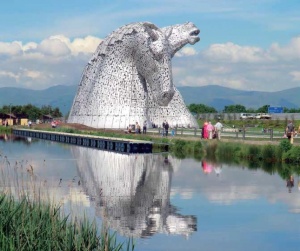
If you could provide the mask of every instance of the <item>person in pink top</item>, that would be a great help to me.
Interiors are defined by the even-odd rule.
[[[214,127],[211,123],[210,121],[207,126],[207,129],[209,137],[207,138],[212,139],[214,128]]]
[[[203,137],[204,139],[208,139],[208,135],[209,137],[207,127],[208,126],[208,122],[206,120],[203,125]]]

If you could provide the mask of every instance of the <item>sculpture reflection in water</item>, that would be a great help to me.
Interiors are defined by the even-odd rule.
[[[93,198],[98,216],[102,218],[104,224],[113,230],[124,236],[131,237],[143,237],[150,236],[156,233],[179,234],[183,235],[187,237],[192,233],[197,230],[197,221],[195,216],[184,216],[177,213],[176,207],[170,205],[170,191],[172,176],[172,160],[168,158],[168,162],[162,155],[128,155],[93,149],[78,147],[72,147],[72,151],[77,160],[80,177],[84,188],[89,196]]]

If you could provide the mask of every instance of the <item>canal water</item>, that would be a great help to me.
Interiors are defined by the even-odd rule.
[[[192,159],[179,159],[167,154],[123,154],[83,147],[27,138],[13,138],[3,137],[0,141],[0,191],[12,192],[16,197],[26,191],[39,198],[60,205],[70,217],[81,217],[85,215],[91,219],[95,219],[100,229],[102,225],[109,226],[112,231],[117,231],[119,241],[126,241],[128,237],[134,237],[136,244],[135,250],[141,251],[194,250],[217,250],[244,251],[281,250],[300,251],[300,188],[298,188],[298,176],[294,176],[294,187],[288,188],[285,181],[276,173],[269,174],[258,168],[249,169],[240,165],[211,162],[205,160],[199,161]]]

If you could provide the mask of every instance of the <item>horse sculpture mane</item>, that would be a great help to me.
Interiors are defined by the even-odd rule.
[[[181,96],[173,84],[171,59],[178,50],[188,43],[192,44],[200,40],[198,36],[199,30],[191,23],[167,27],[160,29],[150,22],[141,22],[123,26],[112,33],[100,43],[84,70],[69,116],[68,123],[79,123],[98,128],[125,128],[130,124],[137,122],[141,124],[145,122],[159,124],[166,120],[171,124],[197,126],[196,122],[186,108]]]

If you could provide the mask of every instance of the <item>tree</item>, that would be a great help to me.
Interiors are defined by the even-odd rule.
[[[20,106],[21,105],[15,106],[11,106],[5,105],[1,108],[0,109],[0,113],[5,113],[7,114],[11,112],[13,114],[17,116],[15,117],[22,118],[26,118],[26,117],[31,120],[35,120],[41,118],[42,115],[47,115],[50,113],[51,116],[56,117],[62,117],[62,114],[58,107],[53,108],[50,106],[42,106],[42,108],[39,108],[31,104],[26,104],[28,105]]]
[[[257,109],[257,113],[268,113],[268,108],[271,106],[269,105],[265,105]]]
[[[245,106],[238,104],[237,105],[233,105],[225,106],[224,111],[226,113],[239,113],[246,112],[246,110]]]
[[[55,107],[52,111],[51,115],[53,116],[51,117],[54,117],[59,118],[57,117],[62,117],[62,113],[60,111],[58,107]]]
[[[247,113],[256,113],[256,110],[253,108],[248,108],[247,111]]]
[[[289,108],[291,109],[285,108],[285,112],[288,113],[299,113],[300,111],[300,109],[294,108]]]
[[[23,105],[23,110],[24,114],[25,114],[29,117],[27,118],[31,120],[35,120],[39,118],[40,118],[41,114],[41,112],[39,108],[35,106],[31,105],[33,104],[28,104],[24,106]]]
[[[195,103],[188,105],[188,108],[190,111],[191,112],[199,114],[202,113],[215,113],[217,112],[215,108],[213,107],[207,106],[203,104],[193,104]]]

